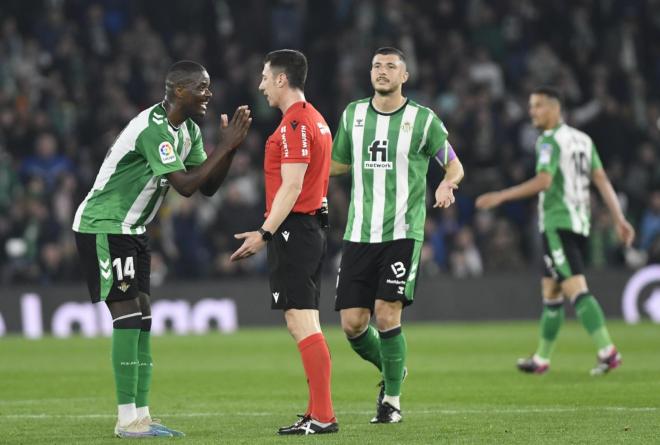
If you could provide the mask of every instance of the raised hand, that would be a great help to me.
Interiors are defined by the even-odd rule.
[[[221,115],[220,138],[220,143],[225,145],[230,149],[235,149],[245,138],[252,121],[250,115],[251,111],[247,105],[242,105],[237,108],[230,121],[228,121],[228,117],[225,113]]]

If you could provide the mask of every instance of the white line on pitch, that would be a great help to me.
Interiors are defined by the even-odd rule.
[[[428,410],[407,410],[406,412],[413,415],[447,415],[480,414],[486,413],[495,414],[553,413],[588,411],[609,411],[632,412],[655,412],[659,409],[655,407],[619,407],[615,406],[595,407],[586,407],[564,408],[559,407],[537,408],[491,409],[450,409]],[[117,417],[113,414],[52,414],[43,413],[39,414],[0,414],[0,419],[79,419],[112,418]],[[159,417],[180,418],[207,417],[259,417],[276,415],[276,413],[270,412],[193,412],[191,413],[159,413]],[[372,414],[372,411],[338,411],[338,415],[365,415]]]

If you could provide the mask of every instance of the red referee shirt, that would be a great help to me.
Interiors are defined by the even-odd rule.
[[[269,213],[276,193],[282,183],[281,172],[281,165],[285,163],[308,163],[301,192],[291,212],[310,214],[314,214],[321,206],[322,199],[327,193],[332,145],[332,137],[330,129],[321,114],[309,103],[302,101],[295,103],[289,107],[275,131],[266,141],[264,164],[266,200],[266,217]]]

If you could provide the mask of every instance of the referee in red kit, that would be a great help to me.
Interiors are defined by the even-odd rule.
[[[273,309],[283,309],[288,330],[298,344],[309,387],[309,402],[305,415],[292,425],[278,429],[278,434],[317,434],[338,432],[338,427],[331,400],[331,363],[329,350],[320,326],[318,309],[320,296],[321,270],[326,248],[326,236],[322,220],[327,210],[325,199],[328,186],[332,138],[330,130],[322,115],[309,103],[305,101],[304,88],[307,72],[307,60],[300,51],[284,49],[269,53],[265,58],[259,90],[265,95],[270,106],[279,108],[283,114],[280,124],[266,142],[264,166],[266,197],[266,220],[257,231],[238,234],[236,238],[245,240],[242,245],[230,258],[234,261],[249,257],[267,245],[267,252]]]

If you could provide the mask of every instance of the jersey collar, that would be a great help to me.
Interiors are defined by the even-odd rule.
[[[372,110],[378,114],[385,116],[391,116],[398,113],[402,110],[407,106],[409,102],[409,98],[406,98],[405,102],[397,109],[393,111],[388,113],[379,111],[373,106],[373,96],[369,101],[369,106]]]
[[[308,102],[304,101],[298,101],[289,106],[289,107],[284,115],[285,116],[297,110],[302,108],[306,108]]]
[[[174,126],[169,120],[169,118],[167,118],[168,125],[175,131],[177,131],[180,129],[180,125],[179,127]],[[166,118],[167,116],[167,111],[163,100],[159,105],[163,110],[164,111]]]

